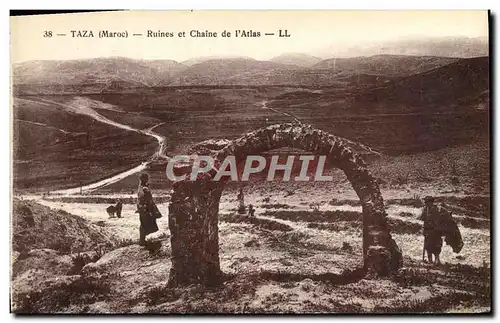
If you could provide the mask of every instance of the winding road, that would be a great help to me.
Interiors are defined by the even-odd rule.
[[[303,123],[299,118],[294,115],[290,113],[278,110],[267,106],[268,101],[266,100],[265,100],[260,103],[261,104],[261,108],[270,110],[279,114],[281,114],[292,118],[296,122],[300,124],[304,124]]]
[[[169,158],[166,154],[166,138],[152,130],[157,127],[165,123],[161,123],[147,129],[136,129],[130,126],[112,120],[100,114],[92,108],[84,104],[85,101],[82,102],[74,101],[79,104],[64,104],[54,101],[46,99],[40,99],[41,102],[55,105],[73,113],[89,116],[97,121],[122,129],[135,132],[155,138],[158,143],[158,147],[154,154],[150,158],[139,165],[120,173],[96,182],[87,185],[75,187],[74,188],[52,191],[51,194],[66,195],[73,195],[96,190],[117,182],[129,176],[144,170],[155,160],[158,158],[168,159]]]

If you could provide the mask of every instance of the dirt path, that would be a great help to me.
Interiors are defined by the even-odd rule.
[[[161,123],[145,130],[136,129],[128,125],[122,124],[112,120],[100,114],[91,107],[83,105],[78,105],[64,104],[54,101],[46,99],[40,99],[41,103],[56,105],[70,112],[88,116],[100,122],[125,130],[134,132],[152,137],[156,139],[158,143],[158,147],[155,153],[148,160],[144,161],[139,165],[118,174],[90,184],[73,188],[53,191],[52,194],[70,195],[93,191],[117,182],[131,175],[142,171],[148,167],[151,162],[158,158],[162,158],[167,159],[166,151],[166,138],[158,133],[152,132],[154,128],[163,124]]]
[[[143,133],[153,137],[158,141],[159,146],[154,156],[156,156],[164,159],[168,159],[169,157],[166,153],[166,138],[152,131],[156,128],[166,123],[164,122],[153,126],[144,130],[142,130]]]
[[[261,102],[261,108],[266,109],[268,109],[279,114],[281,114],[292,118],[296,122],[300,124],[304,124],[303,123],[299,118],[294,115],[290,113],[281,111],[267,106],[268,101],[266,100],[265,100]]]
[[[278,110],[267,106],[268,101],[266,100],[265,100],[260,103],[261,104],[261,108],[270,110],[279,114],[281,114],[287,116],[291,118],[296,122],[300,124],[303,124],[302,120],[298,118],[298,117],[291,113]],[[345,138],[341,138],[348,143],[354,148],[358,148],[362,150],[367,151],[371,153],[376,155],[381,156],[381,153],[370,147],[363,144],[351,141]]]

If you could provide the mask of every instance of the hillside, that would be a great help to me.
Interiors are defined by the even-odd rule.
[[[260,61],[252,59],[242,58],[231,58],[229,59],[217,59],[205,61],[191,66],[176,76],[176,77],[170,85],[215,85],[219,84],[228,85],[232,85],[251,84],[258,85],[263,83],[268,85],[267,78],[273,74],[273,71],[278,69],[293,70],[297,67],[266,61]]]
[[[60,209],[56,210],[29,200],[21,200],[13,198],[12,226],[11,275],[12,282],[10,287],[12,311],[32,312],[34,309],[30,306],[30,302],[36,302],[40,296],[45,302],[53,297],[59,305],[70,301],[73,297],[78,298],[87,293],[92,293],[91,285],[88,280],[78,276],[86,262],[99,259],[104,252],[117,245],[121,242],[107,229],[96,225],[84,218],[76,216]],[[39,307],[37,312],[44,312],[43,307]],[[93,286],[100,291],[103,286]]]
[[[153,69],[156,72],[152,75],[155,77],[154,81],[156,81],[155,85],[158,84],[164,84],[168,82],[173,76],[185,70],[186,66],[173,60],[163,59],[165,60],[138,60],[138,63]]]
[[[435,108],[443,108],[457,106],[463,106],[463,102],[468,102],[470,106],[466,108],[475,108],[480,102],[475,102],[470,98],[476,98],[476,100],[485,99],[484,93],[489,91],[489,57],[477,57],[479,58],[464,59],[445,66],[422,73],[402,78],[392,80],[377,88],[355,95],[354,100],[354,105],[359,106],[368,104],[376,107],[389,106],[393,106],[399,110],[418,107]]]
[[[221,55],[217,56],[213,55],[215,56],[208,56],[194,57],[187,60],[181,62],[182,65],[187,66],[191,66],[213,60],[227,60],[225,59],[231,60],[236,59],[236,60],[240,59],[245,60],[255,60],[255,59],[245,56],[241,56]]]
[[[90,223],[89,221],[61,210],[54,210],[31,201],[24,201],[14,198],[13,202],[12,225],[12,243],[13,252],[26,253],[33,249],[52,249],[62,253],[76,252],[92,250],[102,244],[110,246],[117,242],[116,238],[111,235],[103,228]]]
[[[419,74],[395,78],[348,87],[324,89],[320,92],[291,91],[276,97],[268,105],[273,108],[294,115],[303,121],[319,128],[366,144],[385,153],[395,154],[421,152],[480,141],[488,140],[490,115],[489,108],[489,57],[466,59]]]
[[[383,55],[368,57],[360,57],[345,59],[332,59],[320,61],[314,57],[302,54],[291,54],[277,57],[268,62],[242,58],[208,60],[191,66],[176,75],[170,85],[283,85],[320,87],[325,86],[341,86],[352,83],[357,84],[361,78],[372,75],[385,78],[390,77],[405,76],[426,71],[455,62],[457,58]]]
[[[117,128],[94,119],[90,116],[79,113],[64,104],[48,100],[41,100],[37,98],[14,98],[13,105],[14,122],[13,127],[13,177],[15,189],[51,189],[60,185],[73,186],[77,183],[83,183],[101,178],[109,174],[110,170],[117,172],[139,164],[153,154],[156,148],[156,141],[144,135],[135,132]],[[61,97],[62,102],[70,103],[70,98]],[[79,104],[83,105],[86,101],[74,101]],[[140,120],[140,116],[135,117]]]
[[[320,62],[322,59],[317,57],[301,53],[286,53],[272,58],[268,61],[284,64],[291,65],[296,65],[302,67],[310,67]]]
[[[172,76],[183,69],[183,65],[171,60],[137,60],[119,57],[88,59],[61,61],[30,61],[13,65],[13,84],[18,85],[28,84],[35,86],[39,85],[50,86],[72,86],[76,85],[83,86],[93,86],[98,89],[106,89],[116,87],[137,87],[150,86],[167,83]]]
[[[377,84],[389,78],[412,75],[432,70],[458,61],[460,58],[427,56],[389,55],[378,55],[366,57],[336,58],[321,60],[316,57],[298,53],[299,54],[283,54],[266,62],[244,57],[222,58],[200,57],[180,63],[170,60],[137,60],[118,57],[63,61],[32,61],[14,65],[13,70],[14,93],[19,94],[90,93],[131,91],[145,87],[180,86],[260,86],[267,85],[320,87],[333,86],[340,87],[363,84],[370,84],[369,78],[380,77],[373,83]]]
[[[364,57],[342,58],[335,58],[324,60],[314,65],[313,68],[318,69],[327,69],[333,73],[341,73],[379,75],[392,77],[401,76],[406,76],[423,72],[430,70],[458,61],[460,59],[445,57],[421,56],[387,55],[374,55],[376,56]]]

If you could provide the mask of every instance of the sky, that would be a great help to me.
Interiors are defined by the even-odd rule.
[[[470,37],[488,37],[488,15],[487,11],[350,11],[140,11],[68,14],[11,17],[11,63],[33,60],[61,60],[117,56],[141,59],[172,59],[180,62],[194,57],[207,56],[246,56],[261,60],[265,60],[281,54],[298,52],[317,55],[332,46],[347,47],[412,38],[461,36]],[[99,38],[98,32],[102,30],[128,32],[128,38]],[[191,30],[218,32],[218,38],[204,38],[188,37]],[[174,37],[164,38],[151,38],[146,36],[148,30],[174,33]],[[262,37],[235,37],[235,30],[260,32]],[[94,38],[71,37],[71,30],[92,31]],[[290,37],[277,37],[279,29],[286,30]],[[230,32],[232,37],[220,37],[224,30]],[[52,37],[44,37],[44,31],[52,31]],[[187,37],[178,37],[179,32],[185,31]],[[276,33],[268,37],[263,33]],[[133,36],[134,32],[144,36]],[[56,36],[63,33],[67,36]]]

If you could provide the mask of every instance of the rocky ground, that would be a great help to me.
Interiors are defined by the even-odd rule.
[[[355,269],[362,265],[361,207],[355,197],[341,191],[338,196],[325,188],[313,194],[297,189],[282,190],[272,194],[265,188],[247,187],[246,203],[256,206],[256,219],[236,215],[236,193],[230,188],[226,190],[220,204],[219,230],[221,267],[226,276],[223,286],[211,289],[195,286],[172,288],[166,287],[170,266],[170,249],[167,201],[158,205],[165,216],[157,222],[167,236],[159,252],[153,255],[137,243],[139,226],[134,204],[124,204],[123,217],[109,219],[105,211],[106,203],[95,203],[64,202],[37,197],[33,200],[14,200],[12,291],[13,310],[17,312],[128,313],[177,313],[181,312],[234,313],[292,313],[437,312],[488,312],[490,308],[490,213],[488,196],[461,196],[441,194],[438,199],[453,208],[455,219],[459,222],[465,246],[459,255],[454,254],[449,246],[444,246],[442,255],[443,265],[439,267],[421,262],[421,221],[417,219],[421,203],[414,192],[403,194],[398,189],[383,192],[393,236],[404,253],[404,266],[398,273],[383,279],[357,276]],[[57,241],[58,237],[65,237],[63,241],[75,241],[67,245]],[[33,215],[34,223],[30,226],[29,216]]]

